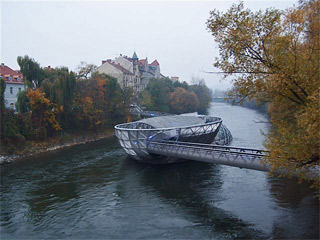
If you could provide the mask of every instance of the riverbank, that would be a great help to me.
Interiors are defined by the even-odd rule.
[[[114,135],[114,129],[108,129],[99,132],[99,133],[92,132],[80,133],[66,134],[66,133],[62,136],[57,136],[46,140],[42,142],[37,142],[31,141],[27,142],[25,147],[22,150],[18,151],[14,154],[7,154],[1,153],[0,158],[0,165],[8,164],[12,162],[29,158],[36,156],[40,154],[52,151],[56,151],[61,149],[96,141],[108,138]]]

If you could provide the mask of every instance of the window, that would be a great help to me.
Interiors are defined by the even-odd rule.
[[[8,79],[10,81],[12,81],[12,76],[9,76]]]
[[[20,82],[21,81],[20,77],[17,77],[17,81]],[[19,89],[20,89],[20,88],[19,87]]]
[[[12,109],[13,111],[14,107],[14,103],[10,103],[10,109]]]
[[[13,87],[10,87],[10,94],[13,94]]]
[[[18,88],[18,92],[20,93],[21,92],[21,88]]]

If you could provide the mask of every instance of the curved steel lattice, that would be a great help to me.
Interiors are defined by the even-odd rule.
[[[213,144],[218,145],[228,145],[232,142],[233,138],[233,137],[229,129],[223,124],[222,124],[216,137],[213,142]]]
[[[165,140],[184,141],[194,142],[209,143],[213,141],[217,134],[220,128],[222,121],[220,118],[214,117],[198,116],[205,120],[203,124],[194,125],[190,126],[165,128],[155,128],[148,124],[141,122],[134,122],[130,123],[122,124],[115,126],[115,134],[120,144],[127,154],[133,157],[138,160],[147,159],[151,159],[154,157],[150,155],[147,148],[150,141],[161,141]]]

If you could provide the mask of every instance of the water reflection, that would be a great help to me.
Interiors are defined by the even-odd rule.
[[[159,165],[153,166],[142,164],[129,160],[124,162],[121,171],[121,176],[130,176],[130,181],[139,181],[138,185],[143,185],[148,189],[152,189],[156,194],[167,202],[172,206],[183,212],[191,218],[196,225],[207,227],[210,231],[211,237],[232,238],[242,238],[246,239],[259,237],[260,239],[266,237],[263,233],[254,228],[251,224],[247,223],[236,217],[231,213],[214,206],[215,201],[221,201],[221,190],[220,188],[223,183],[220,172],[220,167],[216,165],[194,162],[191,161],[177,164],[160,166]],[[119,196],[123,194],[123,189],[119,189]],[[210,197],[209,199],[207,193],[209,187],[210,191]]]
[[[33,239],[51,238],[142,239],[170,239],[175,238],[188,239],[281,238],[319,238],[319,204],[306,184],[300,185],[294,180],[272,178],[261,172],[194,162],[187,162],[171,165],[155,166],[138,163],[128,158],[114,138],[90,144],[75,147],[54,153],[45,154],[39,157],[1,167],[0,204],[1,238],[6,239],[28,238]],[[216,114],[224,119],[235,138],[234,145],[250,146],[261,147],[261,140],[260,129],[265,129],[263,124],[257,125],[247,117],[255,119],[262,117],[256,112],[239,107],[235,108],[221,104],[215,107]],[[249,133],[251,138],[246,142]]]
[[[302,202],[307,196],[313,196],[314,194],[314,200],[316,200],[314,189],[311,188],[311,184],[306,182],[298,183],[297,179],[293,178],[294,179],[282,178],[277,178],[269,177],[268,180],[270,188],[270,192],[274,200],[280,207],[287,208],[295,209],[299,207],[299,206]]]

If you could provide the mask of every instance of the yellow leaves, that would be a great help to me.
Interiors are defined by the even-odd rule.
[[[30,104],[30,109],[32,112],[32,119],[33,119],[35,123],[37,128],[39,129],[42,127],[46,127],[44,128],[50,127],[57,131],[62,129],[61,128],[59,124],[56,119],[56,114],[64,110],[62,109],[64,108],[60,108],[55,104],[51,103],[50,100],[45,97],[45,93],[44,93],[39,89],[31,90],[33,89],[28,89],[27,97],[29,98]]]
[[[320,83],[319,79],[320,71],[319,67],[320,57],[320,1],[301,1],[299,7],[294,7],[282,13],[278,11],[270,9],[263,12],[253,13],[249,10],[244,10],[243,4],[239,3],[238,8],[234,5],[224,14],[215,11],[211,13],[211,17],[208,21],[208,26],[219,45],[220,55],[215,64],[220,69],[231,74],[236,71],[245,73],[238,75],[234,82],[233,96],[245,96],[269,102],[269,111],[273,129],[268,136],[266,146],[271,152],[270,164],[272,169],[286,168],[291,174],[298,169],[304,169],[313,166],[319,166],[320,130],[320,112],[319,99]],[[306,174],[301,174],[301,178],[305,178]]]
[[[91,130],[103,125],[107,122],[106,113],[107,108],[110,108],[111,103],[107,101],[107,92],[106,79],[99,75],[95,75],[94,79],[89,79],[83,82],[83,85],[78,93],[76,93],[72,106],[73,108],[73,113],[75,117],[75,122],[85,130]]]
[[[93,101],[91,97],[88,96],[84,98],[83,105],[83,110],[85,114],[88,114],[92,109],[93,105]]]

